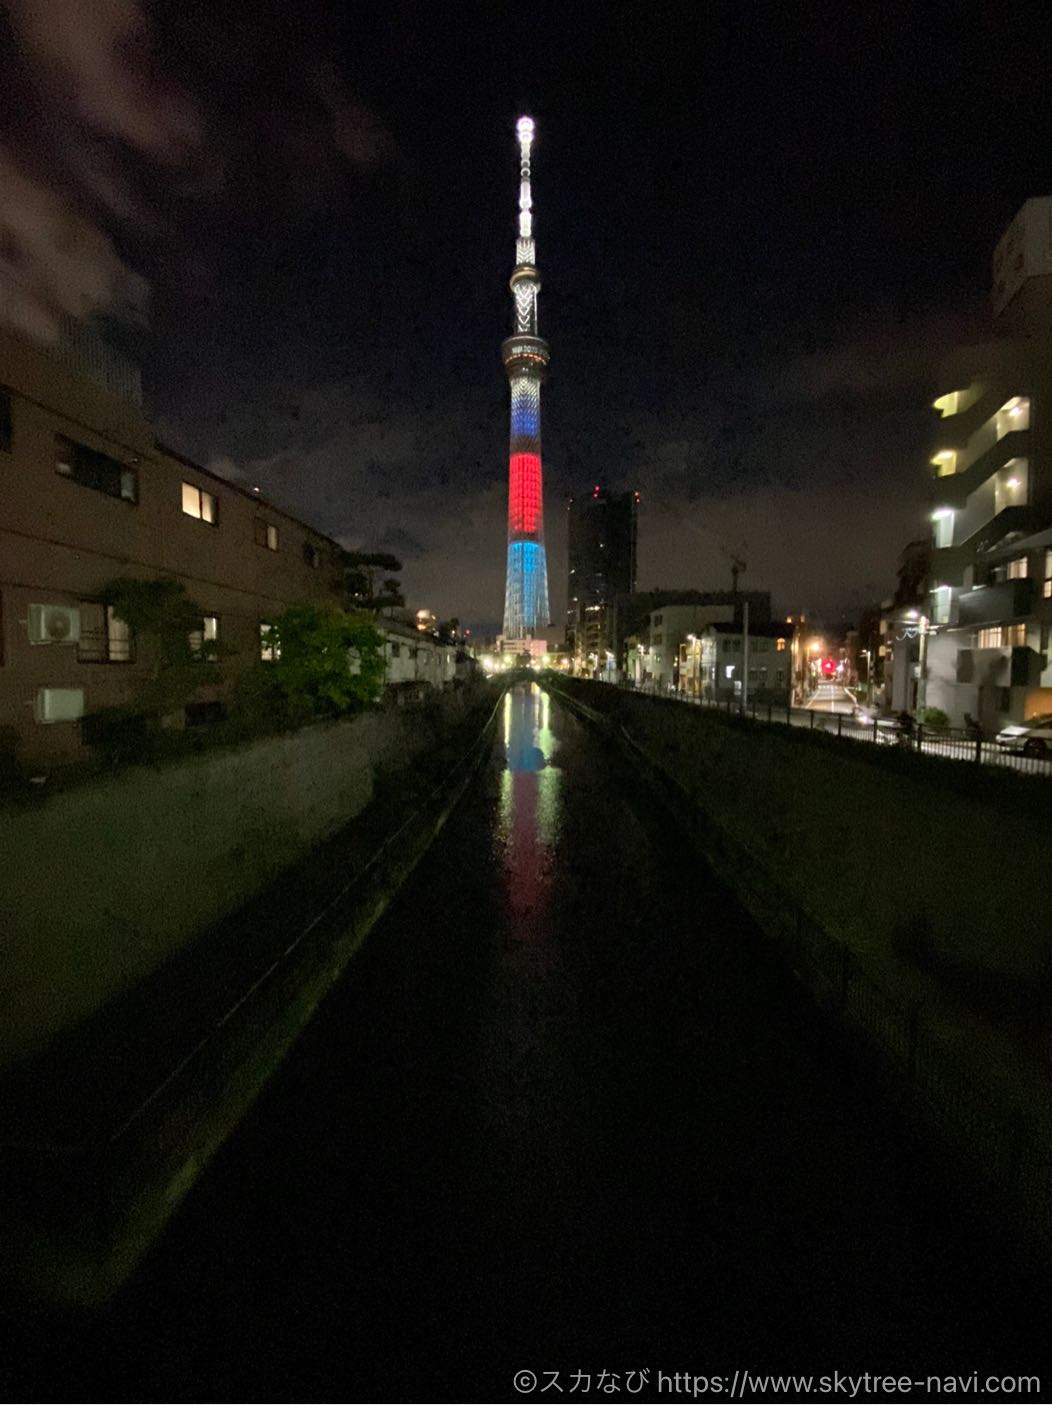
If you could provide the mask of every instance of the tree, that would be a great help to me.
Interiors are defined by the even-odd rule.
[[[353,609],[377,611],[405,604],[397,574],[402,570],[401,561],[387,553],[367,553],[344,551],[343,556],[343,588]],[[377,576],[380,571],[389,573],[378,588]]]
[[[304,603],[291,606],[268,627],[266,639],[273,652],[273,660],[259,665],[249,690],[255,687],[264,699],[268,693],[281,703],[291,720],[338,714],[377,697],[384,675],[382,640],[371,617],[363,612],[347,612],[334,607]]]
[[[183,584],[173,579],[147,580],[123,577],[110,581],[101,592],[117,618],[128,623],[150,670],[133,711],[152,722],[180,709],[199,686],[221,682],[218,643],[203,639],[201,606],[186,594]]]

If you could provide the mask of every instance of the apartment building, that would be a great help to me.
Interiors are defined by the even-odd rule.
[[[992,733],[1005,723],[1052,710],[1052,671],[1048,663],[1049,629],[1052,618],[1052,244],[1052,198],[1027,201],[995,253],[994,338],[982,345],[962,348],[942,366],[944,389],[933,404],[940,418],[932,451],[931,558],[927,605],[917,612],[918,707],[939,707],[959,726],[967,712]]]
[[[82,749],[81,717],[135,699],[150,669],[149,652],[114,615],[105,597],[105,585],[117,577],[177,579],[201,608],[201,635],[224,646],[224,671],[232,677],[262,657],[261,628],[291,603],[305,601],[340,603],[339,544],[249,491],[211,473],[159,443],[143,410],[136,371],[84,329],[73,327],[55,347],[38,347],[0,329],[0,730],[7,746],[44,765],[74,758]],[[193,721],[221,699],[215,687],[196,693],[185,721]]]
[[[709,623],[681,643],[678,688],[682,694],[710,701],[741,700],[747,675],[747,697],[757,703],[788,703],[792,686],[794,625],[790,622],[765,623],[750,629],[747,640],[740,621]]]

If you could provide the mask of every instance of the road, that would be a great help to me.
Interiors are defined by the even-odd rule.
[[[820,682],[805,706],[809,709],[817,712],[840,713],[852,714],[855,703],[853,695],[842,684],[830,682]]]
[[[8,1319],[0,1375],[6,1398],[175,1399],[507,1400],[515,1370],[560,1371],[564,1396],[574,1373],[885,1370],[912,1374],[1040,1371],[1047,1333],[1048,1284],[997,1227],[970,1208],[941,1159],[918,1144],[838,1031],[827,1026],[729,894],[679,841],[666,816],[605,743],[531,684],[508,693],[491,761],[256,1107],[201,1181],[128,1288],[99,1316]]]

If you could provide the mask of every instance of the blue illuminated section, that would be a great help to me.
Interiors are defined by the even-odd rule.
[[[550,624],[547,585],[546,552],[543,543],[528,541],[516,541],[508,543],[507,564],[507,590],[505,612],[505,635],[511,638],[520,638],[534,634],[543,634]]]
[[[540,422],[539,409],[527,403],[513,403],[511,418],[511,432],[514,437],[522,436],[535,437],[539,435],[539,426]]]

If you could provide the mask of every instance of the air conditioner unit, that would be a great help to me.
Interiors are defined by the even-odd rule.
[[[76,643],[80,638],[80,612],[76,606],[32,604],[29,607],[28,630],[30,642],[35,644]]]
[[[84,688],[40,688],[36,694],[35,711],[36,720],[40,723],[51,723],[75,721],[82,717],[84,712]]]

